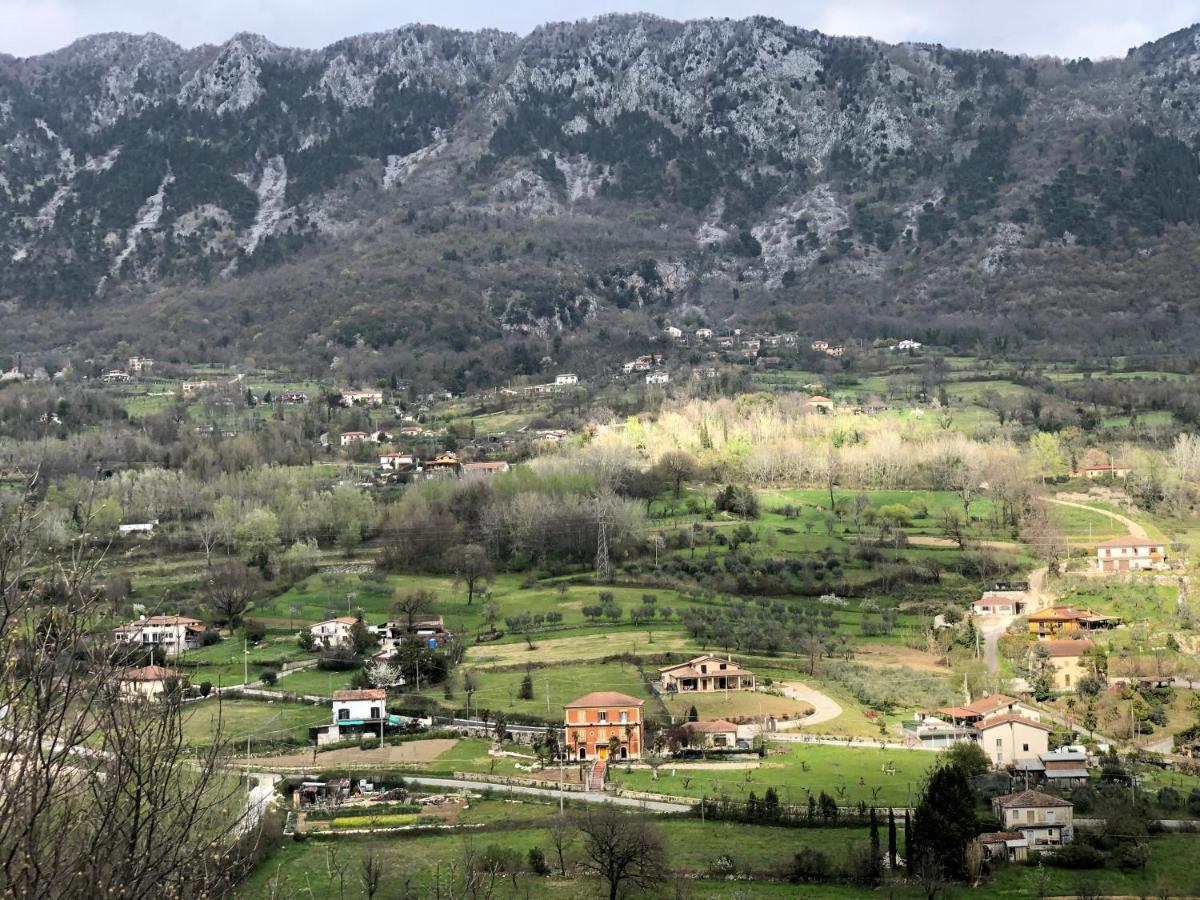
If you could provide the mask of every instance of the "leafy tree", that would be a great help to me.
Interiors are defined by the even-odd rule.
[[[917,871],[937,871],[942,877],[958,880],[966,876],[966,846],[978,833],[975,809],[975,795],[966,773],[958,765],[942,765],[935,768],[929,777],[915,810],[911,851],[915,858],[908,862]]]
[[[521,683],[518,694],[519,698],[523,700],[532,700],[534,696],[534,687],[532,673],[526,672]]]

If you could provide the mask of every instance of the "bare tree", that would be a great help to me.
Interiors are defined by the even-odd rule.
[[[196,748],[184,737],[180,690],[171,690],[155,701],[127,696],[117,689],[120,656],[96,642],[92,626],[100,610],[99,571],[101,560],[78,544],[63,556],[42,556],[33,550],[36,521],[29,499],[0,523],[0,708],[3,712],[0,770],[11,789],[0,794],[0,880],[7,896],[53,900],[81,897],[144,898],[225,897],[244,874],[260,830],[262,809],[249,807],[238,779],[227,777],[221,766],[225,753],[218,716],[215,742],[207,749]],[[53,583],[53,609],[34,602]]]
[[[231,628],[237,626],[248,609],[252,598],[259,585],[259,580],[252,569],[238,560],[229,560],[213,569],[204,583],[203,591],[205,602],[216,624],[228,624]]]
[[[689,454],[683,451],[670,451],[662,455],[658,461],[657,467],[663,474],[664,478],[672,483],[673,493],[676,498],[680,497],[683,482],[693,477],[696,471],[696,460]]]
[[[478,588],[492,578],[494,572],[491,562],[482,546],[475,544],[468,544],[448,552],[455,576],[455,584],[465,584],[468,591],[468,605],[469,607]]]
[[[662,830],[647,817],[619,812],[609,804],[585,810],[574,819],[582,837],[583,867],[608,882],[610,900],[617,900],[622,885],[627,883],[644,893],[663,879],[666,873],[666,842]]]
[[[567,877],[566,853],[578,838],[578,829],[572,820],[564,816],[557,816],[547,827],[547,833],[551,846],[555,853],[558,861],[561,877]]]
[[[363,853],[361,861],[360,880],[368,900],[372,900],[380,888],[384,869],[384,865],[377,855],[374,849],[370,848]]]
[[[412,627],[417,616],[431,612],[434,607],[435,595],[431,591],[422,589],[402,591],[398,589],[394,595],[391,609],[395,614],[404,616],[408,628]]]

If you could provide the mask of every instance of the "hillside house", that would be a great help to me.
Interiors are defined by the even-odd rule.
[[[946,746],[959,728],[960,739],[973,740],[979,744],[995,767],[1003,767],[1016,759],[1035,756],[1048,750],[1048,735],[1051,729],[1040,721],[1040,712],[1014,698],[999,694],[977,700],[964,706],[939,708],[935,713],[919,713],[914,727],[905,727],[910,734],[930,746]],[[940,730],[942,743],[933,742]]]
[[[713,331],[709,328],[701,328],[696,330],[695,335],[699,340],[707,341],[713,337]]]
[[[386,659],[393,655],[403,643],[415,641],[433,650],[445,646],[454,636],[446,630],[441,616],[414,617],[411,625],[406,622],[390,622],[368,629],[380,639],[380,649],[374,656],[378,659]]]
[[[476,461],[462,464],[461,468],[463,477],[471,475],[488,477],[509,471],[510,467],[506,461]]]
[[[816,395],[811,397],[807,402],[807,406],[809,409],[822,414],[831,414],[834,410],[834,403],[832,399],[821,395]]]
[[[341,433],[339,441],[341,447],[347,447],[356,446],[368,442],[370,437],[366,432],[358,431],[350,431]]]
[[[921,342],[909,339],[904,339],[897,342],[894,348],[897,351],[913,351],[920,350],[923,346]]]
[[[555,376],[555,385],[558,386],[575,385],[579,383],[578,375],[573,373],[562,373]]]
[[[1065,746],[1053,751],[1049,751],[1034,757],[1014,760],[1010,768],[1018,776],[1022,776],[1038,784],[1075,786],[1087,783],[1089,777],[1087,752],[1080,746]]]
[[[181,393],[184,399],[190,399],[202,394],[216,391],[223,387],[222,383],[210,380],[194,380],[181,382]]]
[[[688,746],[709,749],[734,749],[737,745],[737,726],[733,723],[723,720],[687,722],[680,726],[688,741]]]
[[[985,860],[1005,860],[1013,862],[1019,862],[1027,859],[1029,843],[1019,831],[1010,832],[993,832],[980,834],[977,839],[982,847]]]
[[[666,326],[663,331],[666,336],[673,339],[679,339],[683,337],[683,332],[680,328],[673,326]]]
[[[128,669],[117,676],[118,688],[121,695],[130,698],[157,699],[186,685],[186,679],[177,671],[157,665],[150,665],[144,667]]]
[[[1104,616],[1087,609],[1079,609],[1069,606],[1062,606],[1045,609],[1027,616],[1027,625],[1029,633],[1037,635],[1041,639],[1073,634],[1080,631],[1114,627],[1120,621],[1118,617]]]
[[[351,629],[358,620],[352,616],[343,616],[314,624],[308,629],[318,644],[325,647],[333,647],[351,643]]]
[[[388,730],[397,727],[401,724],[399,717],[391,716],[386,712],[386,691],[379,688],[334,691],[332,698],[332,722],[327,725],[316,726],[310,729],[310,737],[319,746],[335,742],[373,737],[383,738]]]
[[[393,452],[380,455],[379,460],[380,469],[396,472],[403,471],[408,471],[414,468],[416,464],[416,458],[413,454]]]
[[[1028,842],[1030,846],[1052,846],[1070,843],[1073,835],[1073,805],[1067,800],[1034,790],[1027,790],[1016,793],[995,797],[992,802],[994,813],[1004,830],[1019,832]]]
[[[113,632],[115,639],[120,642],[137,645],[146,650],[160,650],[165,656],[175,656],[200,647],[206,626],[199,619],[175,615],[158,615],[147,617],[143,616],[137,621],[119,626]]]
[[[810,348],[815,351],[824,352],[828,350],[830,345],[827,341],[821,340],[815,340],[810,343]]]
[[[755,673],[737,666],[730,657],[724,658],[713,655],[702,655],[680,664],[660,668],[660,686],[663,691],[684,693],[693,692],[704,693],[731,690],[753,690],[755,686]]]
[[[653,372],[645,375],[645,383],[648,385],[658,385],[667,384],[669,381],[669,374],[665,372]]]
[[[1109,478],[1126,479],[1132,470],[1130,466],[1119,464],[1102,464],[1082,467],[1075,477],[1083,477],[1090,480]]]
[[[1166,568],[1167,550],[1165,541],[1129,536],[1106,541],[1097,546],[1097,569],[1103,572],[1116,572],[1147,571]]]
[[[972,613],[978,616],[1021,615],[1026,605],[1026,591],[991,590],[984,592],[981,598],[972,604]]]
[[[431,477],[444,476],[455,476],[459,474],[460,468],[460,459],[456,453],[448,451],[443,451],[427,462],[425,468]]]
[[[142,374],[150,369],[154,366],[154,359],[146,357],[134,356],[127,359],[127,367],[130,372],[134,374]]]
[[[572,758],[579,760],[602,759],[640,759],[644,736],[644,701],[622,693],[609,691],[592,692],[564,706],[564,734],[567,748]]]
[[[100,377],[104,383],[123,383],[130,381],[130,375],[122,370],[108,370]]]
[[[1056,691],[1074,691],[1081,680],[1090,674],[1087,664],[1086,656],[1094,647],[1094,643],[1089,639],[1050,639],[1037,642],[1031,650],[1031,655],[1037,654],[1040,649],[1044,649],[1050,656],[1044,661],[1051,671],[1051,688]]]
[[[383,405],[383,391],[376,389],[368,389],[364,390],[344,390],[338,394],[340,405],[346,407],[360,406],[371,407],[378,407]]]

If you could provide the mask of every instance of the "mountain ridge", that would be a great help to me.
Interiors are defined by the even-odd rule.
[[[425,301],[395,299],[436,282],[460,337],[435,344],[462,369],[475,347],[527,343],[527,355],[555,360],[554,338],[590,360],[601,327],[644,342],[664,320],[815,319],[853,333],[908,317],[918,329],[973,313],[994,325],[1027,302],[1009,286],[1020,281],[1062,305],[1059,324],[1045,308],[1017,328],[1024,343],[1049,345],[1065,334],[1110,351],[1116,339],[1087,320],[1086,300],[1058,281],[1065,270],[1108,268],[1114,295],[1145,306],[1142,318],[1185,323],[1147,341],[1177,352],[1190,340],[1193,300],[1146,298],[1122,277],[1191,242],[1200,219],[1200,31],[1193,25],[1110,60],[1057,60],[830,36],[764,18],[682,21],[619,13],[581,22],[548,23],[523,36],[416,25],[344,38],[315,50],[279,47],[260,35],[240,33],[222,44],[185,49],[158,35],[97,34],[40,57],[0,59],[0,302],[13,326],[0,352],[43,346],[50,333],[36,318],[53,309],[63,322],[58,344],[141,341],[169,354],[199,352],[187,341],[118,330],[108,319],[133,310],[163,309],[198,329],[229,327],[266,307],[261,285],[300,279],[312,260],[345,267],[364,240],[379,246],[357,289],[373,297],[374,313],[345,291],[283,311],[287,340],[258,339],[268,358],[295,356],[296,339],[309,341],[308,365],[323,368],[368,349],[406,372],[394,318],[411,316]],[[947,325],[946,339],[960,343],[979,330]],[[1105,316],[1121,315],[1120,301],[1104,298]],[[428,337],[446,329],[432,319],[419,330]]]

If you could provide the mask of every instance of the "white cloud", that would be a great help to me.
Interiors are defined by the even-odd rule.
[[[645,0],[641,2],[586,0],[566,6],[551,0],[524,0],[515,4],[497,4],[480,0],[416,0],[401,4],[379,0],[207,0],[185,4],[157,0],[0,0],[0,51],[23,55],[50,51],[86,34],[105,31],[157,32],[187,46],[224,41],[237,31],[256,31],[283,45],[318,47],[355,33],[389,29],[413,21],[470,29],[490,27],[525,33],[545,21],[591,16],[607,12],[645,11],[673,18],[771,15],[795,25],[838,34],[868,35],[885,41],[920,40],[967,48],[992,48],[1019,53],[1096,57],[1122,55],[1131,46],[1151,40],[1200,19],[1200,4],[1193,0],[1090,0],[982,2],[971,0],[754,0],[750,4],[719,0]]]

